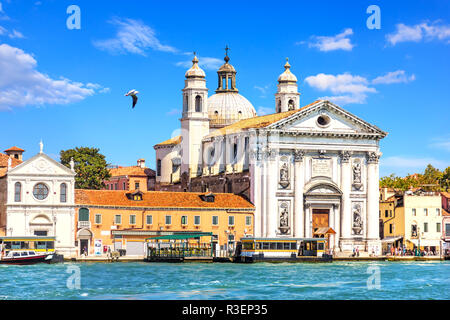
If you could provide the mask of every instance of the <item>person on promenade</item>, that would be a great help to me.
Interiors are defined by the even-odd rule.
[[[359,257],[359,249],[357,246],[356,251],[356,256]]]
[[[391,246],[391,251],[390,249],[391,253],[391,256],[395,255],[394,254],[394,248],[395,247]]]

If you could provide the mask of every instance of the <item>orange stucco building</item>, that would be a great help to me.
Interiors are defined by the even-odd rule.
[[[95,254],[95,244],[100,247],[102,252],[108,248],[112,250],[125,249],[127,255],[143,255],[145,239],[154,236],[188,232],[209,232],[213,234],[212,238],[206,237],[199,240],[211,242],[214,249],[228,250],[234,248],[235,244],[241,237],[253,235],[254,229],[254,206],[242,197],[233,194],[221,193],[162,192],[154,191],[144,192],[140,191],[104,190],[75,190],[76,212],[76,244],[80,253],[86,248],[90,255]]]

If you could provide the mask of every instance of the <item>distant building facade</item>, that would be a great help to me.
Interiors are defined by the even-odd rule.
[[[383,243],[388,243],[397,247],[401,247],[405,246],[409,249],[420,248],[422,250],[432,251],[436,253],[441,252],[442,248],[441,240],[442,236],[443,220],[441,204],[442,204],[441,195],[436,192],[430,192],[415,188],[415,192],[411,191],[400,192],[380,202],[380,230],[382,225],[383,233],[380,237]]]
[[[75,190],[76,204],[76,243],[80,253],[85,247],[90,255],[94,254],[94,243],[101,244],[102,248],[108,247],[112,250],[125,249],[127,255],[143,255],[145,239],[153,236],[187,232],[213,232],[212,242],[214,249],[226,250],[235,248],[235,243],[245,236],[254,232],[254,206],[240,196],[229,194],[216,194],[181,192],[157,192],[94,190]]]
[[[443,218],[442,223],[443,229],[442,227],[442,232],[443,248],[446,255],[450,255],[450,193],[448,192],[441,192],[442,202],[442,214]]]
[[[111,176],[109,179],[104,181],[107,190],[140,190],[144,192],[148,191],[155,190],[155,171],[149,168],[145,167],[145,159],[137,159],[137,166],[121,167],[113,168],[109,169]]]

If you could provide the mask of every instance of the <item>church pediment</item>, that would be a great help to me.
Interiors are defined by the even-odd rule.
[[[10,170],[8,173],[9,176],[18,175],[41,175],[64,176],[75,176],[75,173],[71,169],[66,167],[60,163],[54,160],[48,156],[42,153],[40,153],[26,161]]]
[[[268,128],[293,133],[301,133],[315,135],[364,135],[373,136],[379,138],[386,136],[385,132],[337,106],[329,101],[321,100],[321,101],[305,107],[298,112],[293,114],[270,125]]]

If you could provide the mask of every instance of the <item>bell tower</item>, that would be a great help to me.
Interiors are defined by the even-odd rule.
[[[277,113],[298,109],[300,108],[300,94],[298,91],[297,79],[295,75],[290,72],[290,65],[287,57],[285,66],[284,64],[285,71],[279,76],[278,80],[277,93],[275,94],[276,110]]]
[[[205,73],[198,65],[199,60],[194,52],[194,57],[192,61],[193,65],[185,74],[185,86],[183,90],[183,109],[181,121],[181,135],[182,139],[181,144],[182,149],[181,174],[188,173],[188,177],[196,177],[201,171],[202,158],[201,147],[201,141],[209,132],[208,103],[207,105],[208,91],[206,84]]]

